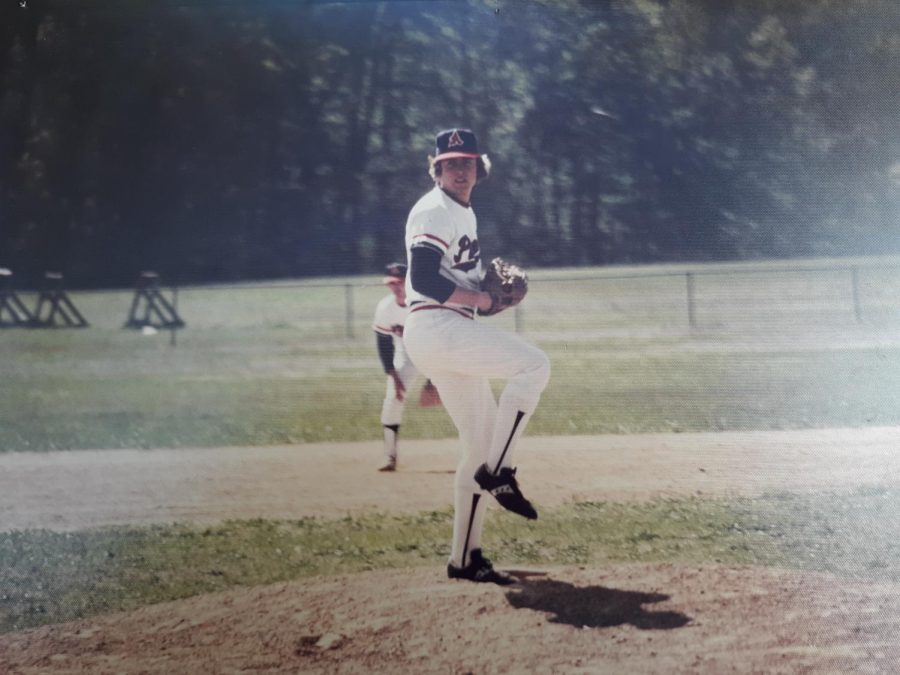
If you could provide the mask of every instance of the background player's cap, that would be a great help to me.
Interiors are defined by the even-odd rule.
[[[395,262],[388,264],[385,268],[385,275],[383,279],[383,283],[388,285],[398,283],[403,283],[405,280],[407,268],[405,264]]]
[[[470,129],[455,128],[442,131],[437,134],[435,141],[435,162],[453,158],[479,158],[479,152],[476,137]]]

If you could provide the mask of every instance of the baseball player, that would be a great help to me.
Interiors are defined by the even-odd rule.
[[[476,312],[492,312],[492,295],[480,289],[482,265],[476,218],[469,201],[475,184],[490,173],[488,156],[479,154],[476,137],[469,129],[457,128],[440,132],[435,139],[435,157],[429,157],[429,172],[436,185],[414,205],[407,219],[405,240],[409,267],[405,285],[409,309],[404,331],[404,347],[419,369],[434,382],[461,438],[462,452],[456,473],[454,491],[455,512],[451,553],[447,571],[450,578],[509,585],[515,579],[495,569],[480,549],[486,503],[483,492],[490,492],[504,508],[533,520],[538,514],[519,488],[512,463],[516,443],[537,406],[550,374],[549,360],[543,352],[517,336],[475,318]],[[507,381],[497,403],[490,386],[491,378]]]
[[[391,472],[397,469],[397,450],[399,430],[406,402],[406,392],[418,375],[418,371],[406,354],[403,342],[404,326],[407,314],[406,295],[404,285],[407,268],[406,264],[392,263],[386,266],[383,282],[392,292],[380,300],[376,307],[372,326],[376,336],[378,354],[387,377],[387,384],[380,417],[384,435],[384,462],[378,471]]]

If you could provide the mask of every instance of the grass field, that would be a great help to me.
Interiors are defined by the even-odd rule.
[[[900,305],[900,279],[896,268],[859,267],[856,301],[847,271],[816,271],[835,261],[813,261],[771,270],[748,264],[690,269],[709,272],[694,278],[692,305],[687,305],[685,267],[537,272],[523,310],[492,319],[535,340],[551,357],[554,375],[527,433],[537,435],[773,429],[900,424]],[[81,330],[0,330],[0,451],[99,448],[206,447],[378,439],[383,381],[369,325],[372,308],[385,291],[373,279],[352,279],[327,287],[321,281],[294,285],[180,290],[179,309],[188,326],[175,337],[122,330],[132,293],[72,293],[73,300],[92,325]],[[0,632],[60,621],[228,588],[313,575],[445,563],[451,525],[450,512],[431,512],[410,516],[379,514],[332,520],[231,521],[212,528],[178,525],[69,532],[0,532]],[[503,561],[555,563],[668,560],[787,565],[871,579],[900,580],[896,540],[891,536],[897,490],[885,488],[849,494],[772,495],[762,499],[682,499],[626,505],[578,502],[550,512],[528,530],[506,513],[493,517],[487,546]],[[450,437],[455,433],[444,411],[407,408],[404,439]]]
[[[848,271],[796,264],[782,269],[748,265],[695,267],[692,326],[686,305],[685,272],[679,267],[534,272],[531,293],[518,314],[510,312],[490,320],[520,331],[548,352],[553,366],[552,379],[528,432],[534,435],[785,428],[898,424],[900,412],[896,405],[900,376],[900,267],[861,268],[858,287],[862,319],[856,319]],[[178,292],[179,310],[188,325],[174,337],[165,331],[151,336],[123,329],[132,293],[72,293],[72,299],[92,324],[88,329],[0,330],[0,450],[251,445],[373,439],[380,437],[378,418],[384,383],[370,327],[372,310],[385,290],[371,279],[354,279],[324,287],[320,281],[295,285],[189,289]],[[444,411],[409,408],[404,425],[405,438],[450,437],[455,433]]]
[[[213,527],[177,525],[136,528],[117,527],[66,533],[38,531],[0,533],[0,633],[242,586],[251,586],[312,576],[426,565],[440,567],[446,563],[453,518],[449,510],[406,516],[379,514],[331,519],[229,521]],[[851,494],[775,495],[759,499],[672,499],[633,504],[594,502],[571,504],[545,513],[534,525],[502,511],[494,514],[484,542],[496,557],[510,564],[604,564],[663,561],[774,565],[829,572],[850,578],[900,582],[900,546],[893,535],[897,489],[862,490]]]

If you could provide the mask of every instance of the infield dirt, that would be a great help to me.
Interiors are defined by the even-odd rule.
[[[588,567],[531,567],[513,570],[521,581],[509,589],[447,580],[443,568],[423,568],[323,578],[222,592],[118,614],[0,636],[0,673],[309,673],[332,672],[491,673],[546,672],[550,673],[895,672],[900,658],[900,586],[854,582],[828,575],[779,569],[662,563]],[[379,447],[374,443],[257,448],[8,454],[0,457],[0,520],[6,530],[39,527],[62,530],[117,524],[183,521],[212,522],[229,518],[327,516],[363,511],[410,512],[447,507],[451,498],[455,441],[405,442],[398,474],[377,474]],[[540,505],[550,506],[572,500],[625,500],[688,495],[751,495],[775,491],[849,490],[869,485],[896,485],[900,476],[900,428],[770,432],[547,438],[524,438],[518,459],[524,491]]]

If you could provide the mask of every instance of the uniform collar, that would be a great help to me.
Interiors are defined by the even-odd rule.
[[[456,198],[453,194],[447,191],[440,187],[437,187],[443,194],[449,198],[454,202],[460,206],[467,209],[472,205],[469,203],[465,203]]]

